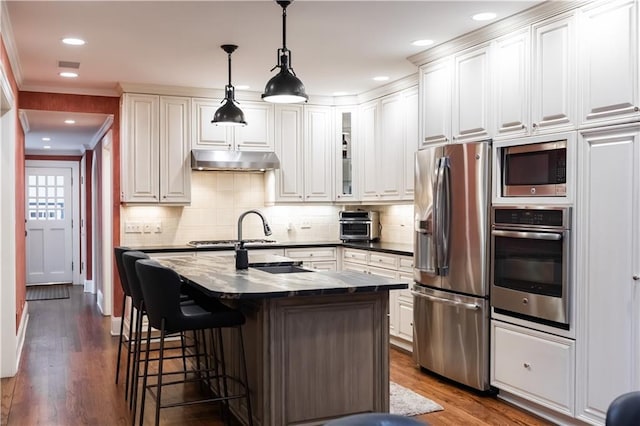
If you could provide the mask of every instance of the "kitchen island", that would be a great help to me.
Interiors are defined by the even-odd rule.
[[[184,280],[209,295],[242,310],[248,320],[243,328],[254,419],[254,424],[268,426],[297,425],[320,425],[331,419],[362,412],[385,412],[389,410],[389,358],[388,290],[408,288],[407,282],[355,272],[314,272],[270,273],[250,266],[282,264],[293,265],[292,261],[279,256],[254,255],[249,251],[250,268],[246,270],[235,270],[234,256],[224,255],[162,257],[155,260],[177,271]],[[225,345],[226,360],[236,375],[239,368],[235,341]],[[234,401],[233,410],[241,421],[247,425],[247,412],[243,401]]]

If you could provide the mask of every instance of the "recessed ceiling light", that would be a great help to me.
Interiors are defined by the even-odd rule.
[[[74,72],[64,71],[65,72],[61,72],[58,74],[62,77],[69,78],[74,78],[78,77],[78,74]]]
[[[42,141],[49,141],[52,139],[48,137],[44,137],[43,136]]]
[[[333,96],[343,96],[348,95],[348,92],[342,91],[338,91],[333,93]]]
[[[75,120],[71,119],[68,119],[64,121],[64,123],[69,124],[75,124]]]
[[[69,45],[80,46],[85,44],[85,41],[81,39],[69,37],[70,38],[64,38],[62,39],[62,43]]]
[[[43,148],[45,149],[49,149],[52,148],[48,145],[44,145]]]
[[[242,90],[247,90],[251,87],[248,85],[237,85],[236,84],[235,89]]]
[[[497,14],[490,12],[485,12],[483,13],[479,13],[475,15],[472,16],[472,19],[478,21],[482,21],[491,20],[495,18]]]
[[[433,40],[427,39],[420,39],[412,42],[411,44],[415,46],[428,46],[433,44],[434,42]]]
[[[377,81],[385,81],[389,80],[389,77],[387,76],[377,76],[372,78],[374,79],[372,80]]]

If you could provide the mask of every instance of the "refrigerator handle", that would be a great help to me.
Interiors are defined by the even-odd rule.
[[[443,212],[442,208],[443,184],[443,162],[444,158],[440,157],[437,161],[436,174],[436,179],[434,193],[434,218],[433,222],[434,227],[434,231],[433,235],[435,252],[435,263],[436,275],[441,275],[442,259],[443,245],[442,236],[442,230]]]
[[[478,310],[481,308],[478,304],[466,303],[458,301],[434,296],[425,294],[420,292],[412,291],[411,292],[415,297],[424,298],[437,303],[441,303],[449,305],[456,307],[461,307],[467,309],[474,310]]]
[[[441,212],[442,211],[440,226],[441,237],[441,245],[442,249],[441,254],[442,259],[440,263],[441,275],[445,276],[448,275],[449,265],[449,247],[451,223],[451,178],[450,161],[449,157],[442,157],[442,192],[440,196],[442,200]]]

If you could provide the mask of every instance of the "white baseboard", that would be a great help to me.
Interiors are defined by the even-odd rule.
[[[523,398],[508,392],[500,390],[497,396],[497,398],[512,404],[524,410],[532,413],[555,424],[567,426],[572,425],[584,425],[585,423],[575,418],[570,417],[562,413],[556,412],[548,408],[527,400]]]
[[[96,293],[95,282],[92,280],[85,280],[84,283],[84,292],[87,293],[95,294]]]
[[[18,328],[17,338],[16,353],[16,371],[18,371],[20,363],[22,350],[24,345],[29,317],[29,306],[28,302],[25,302],[24,308],[19,327]]]
[[[104,296],[101,290],[98,290],[97,293],[96,303],[102,315],[105,315],[104,302]]]
[[[112,316],[111,319],[111,327],[110,334],[113,336],[119,336],[120,332],[120,326],[122,321],[122,317],[116,317]]]

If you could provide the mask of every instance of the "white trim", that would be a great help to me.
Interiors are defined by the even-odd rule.
[[[26,135],[30,130],[30,126],[28,116],[26,111],[24,110],[19,110],[18,112],[19,118],[23,131]]]
[[[72,273],[72,284],[82,284],[80,277],[80,191],[79,162],[75,161],[60,161],[38,160],[26,160],[25,165],[26,168],[70,168],[72,172],[72,219],[73,223],[72,230],[72,260],[74,267]]]
[[[95,282],[92,280],[85,280],[84,283],[84,292],[87,293],[95,294],[96,293],[96,289]]]
[[[102,306],[104,315],[111,315],[113,312],[113,222],[113,168],[112,141],[112,132],[108,132],[102,140],[102,169],[101,182],[102,204],[100,207],[102,213],[101,248],[102,275],[100,279],[100,290],[102,291],[103,301]]]
[[[119,336],[120,334],[120,325],[122,321],[122,317],[118,317],[112,316],[111,319],[111,327],[110,332],[111,336]]]
[[[101,127],[94,135],[88,145],[83,148],[93,150],[97,144],[104,136],[110,129],[113,123],[114,119],[113,115],[108,115],[105,120]]]
[[[61,87],[57,86],[35,85],[21,85],[20,88],[21,91],[37,92],[52,93],[95,96],[114,97],[119,97],[119,92],[115,89],[106,89],[84,88]]]
[[[19,60],[18,51],[16,47],[12,28],[7,7],[7,1],[2,1],[0,4],[1,9],[0,12],[0,30],[15,80],[18,87],[20,87],[22,83],[22,76],[21,61]]]
[[[96,303],[102,315],[106,315],[105,312],[103,305],[104,305],[104,299],[102,290],[99,289],[97,290]]]
[[[555,424],[562,425],[584,425],[583,422],[550,409],[539,405],[513,394],[506,391],[501,390],[497,396],[497,397],[502,400],[512,404],[526,411],[534,414]]]
[[[361,104],[378,98],[410,88],[418,85],[419,82],[418,73],[416,72],[398,80],[396,80],[383,86],[376,88],[358,95],[358,103]]]
[[[24,345],[29,318],[29,306],[28,302],[25,302],[23,313],[20,324],[17,334],[16,361],[16,371],[18,371],[20,363],[21,357],[22,352]]]

